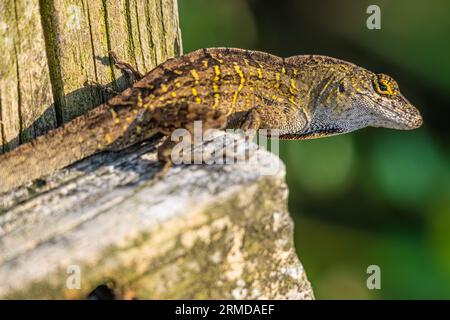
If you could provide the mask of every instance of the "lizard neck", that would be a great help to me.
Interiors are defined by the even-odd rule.
[[[351,115],[355,113],[351,105],[346,105],[345,101],[340,101],[340,93],[344,79],[348,79],[354,71],[355,66],[341,61],[337,59],[319,56],[301,56],[297,58],[296,63],[301,65],[305,75],[300,79],[304,88],[301,99],[305,101],[304,111],[307,116],[307,122],[304,128],[299,133],[302,139],[315,138],[345,133],[361,128],[367,125],[367,121],[358,114],[355,118]]]

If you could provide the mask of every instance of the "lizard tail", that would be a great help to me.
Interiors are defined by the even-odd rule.
[[[63,126],[51,131],[45,135],[38,137],[30,142],[22,145],[10,152],[0,156],[0,193],[3,193],[11,189],[19,186],[27,182],[52,173],[59,169],[97,152],[103,147],[105,132],[103,132],[99,124],[109,120],[110,116],[110,112],[105,112],[105,108],[101,107],[90,111],[86,114],[75,119]]]

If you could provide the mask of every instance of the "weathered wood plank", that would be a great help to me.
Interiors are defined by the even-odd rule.
[[[121,72],[113,67],[109,62],[108,51],[113,50],[123,60],[135,65],[140,72],[144,73],[155,67],[157,63],[153,58],[151,42],[145,41],[145,26],[150,26],[156,32],[162,29],[162,16],[146,20],[144,0],[97,0],[93,1],[83,0],[66,0],[62,1],[54,1],[53,6],[46,4],[45,15],[50,15],[53,19],[46,20],[56,32],[56,37],[47,39],[51,42],[50,47],[56,47],[53,51],[56,56],[55,63],[51,63],[51,68],[56,68],[54,83],[61,82],[63,87],[57,89],[64,98],[60,103],[62,111],[62,121],[65,122],[81,114],[105,100],[97,88],[83,86],[87,83],[96,82],[103,84],[113,84],[116,90],[124,90],[128,84],[127,79],[123,79]],[[177,11],[171,10],[166,10],[165,18],[168,28],[163,30],[164,34],[152,42],[153,46],[163,48],[165,53],[161,58],[161,62],[175,55],[174,48],[169,46],[165,43],[172,40],[174,33],[179,37]],[[164,7],[174,8],[176,0],[161,0]],[[157,10],[161,3],[149,3],[149,10]]]
[[[0,61],[0,114],[1,128],[0,137],[1,151],[7,151],[21,143],[30,140],[56,126],[46,55],[45,46],[40,17],[38,0],[8,0],[0,2],[0,50],[2,54]]]
[[[287,209],[287,187],[284,181],[285,169],[278,157],[266,151],[260,150],[233,135],[221,132],[208,137],[214,142],[205,144],[207,159],[213,150],[230,149],[237,143],[237,159],[245,160],[245,152],[251,150],[249,160],[232,164],[196,165],[179,166],[172,169],[164,179],[157,181],[152,178],[161,166],[156,161],[155,141],[117,153],[105,153],[91,157],[40,182],[23,187],[0,199],[0,298],[84,298],[97,286],[104,283],[115,283],[114,289],[118,297],[136,297],[142,299],[312,299],[312,290],[295,252],[293,241],[293,224]],[[70,287],[75,284],[73,270],[80,270],[80,287]],[[260,169],[269,167],[274,170],[270,176]]]
[[[138,70],[145,73],[167,59],[181,52],[181,41],[178,20],[177,0],[38,0],[8,0],[0,2],[0,49],[2,53],[0,66],[0,152],[7,151],[14,147],[74,118],[108,99],[97,87],[89,84],[96,83],[110,85],[117,91],[125,89],[129,84],[128,80],[109,63],[108,51],[114,50],[121,59],[137,66]]]

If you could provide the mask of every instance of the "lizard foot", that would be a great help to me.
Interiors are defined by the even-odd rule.
[[[163,143],[158,147],[157,152],[157,157],[160,162],[164,164],[161,170],[155,175],[155,179],[157,180],[161,180],[167,173],[173,165],[172,158],[171,159],[172,154],[172,150],[174,146],[177,142],[171,140],[170,136],[166,137]]]
[[[116,53],[112,51],[109,51],[109,53],[110,57],[116,68],[122,71],[126,74],[127,74],[131,81],[133,83],[142,79],[144,75],[142,74],[130,64],[126,62],[119,60]]]
[[[155,177],[160,180],[168,171],[172,167],[173,163],[179,163],[178,159],[174,162],[172,150],[180,141],[172,141],[171,137],[175,130],[180,129],[186,129],[190,135],[191,144],[189,149],[190,155],[186,154],[187,160],[184,155],[179,155],[182,159],[181,163],[187,163],[200,163],[196,160],[200,155],[203,163],[202,155],[200,149],[200,154],[194,152],[194,142],[198,139],[195,135],[201,134],[200,140],[203,139],[203,132],[208,129],[222,129],[226,127],[227,115],[222,112],[203,105],[182,103],[178,103],[167,107],[153,110],[152,116],[159,125],[158,131],[167,137],[158,149],[158,160],[164,164],[162,169]],[[202,125],[200,132],[196,132],[195,121],[200,121]],[[190,157],[191,161],[188,160]]]
[[[244,114],[239,128],[245,131],[248,130],[258,130],[261,124],[261,119],[259,114],[256,108],[252,108]]]

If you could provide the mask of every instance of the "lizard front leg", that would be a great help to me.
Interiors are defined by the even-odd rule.
[[[166,136],[165,140],[158,149],[158,160],[163,163],[163,169],[157,174],[156,178],[162,178],[173,165],[172,156],[173,148],[180,142],[172,140],[172,133],[177,129],[184,129],[189,130],[191,146],[190,150],[193,151],[194,134],[200,134],[194,130],[194,124],[197,120],[202,122],[202,130],[213,129],[225,129],[227,122],[227,117],[225,113],[219,110],[214,110],[209,106],[187,103],[180,103],[153,110],[153,117],[157,122],[159,131]],[[203,132],[199,133],[203,136]],[[190,157],[193,157],[192,152]]]
[[[140,80],[145,76],[141,73],[129,63],[122,61],[118,58],[116,53],[114,51],[110,51],[109,53],[110,57],[116,68],[122,71],[128,75],[132,83],[136,82]]]
[[[129,63],[120,60],[117,55],[114,51],[109,51],[109,55],[111,60],[114,65],[114,67],[121,71],[125,73],[129,79],[131,85],[142,79],[145,76],[141,73],[134,67]],[[117,91],[108,85],[102,84],[96,81],[92,80],[87,80],[84,84],[85,87],[91,86],[96,88],[107,97],[116,96],[122,92]]]
[[[260,128],[261,124],[261,118],[260,113],[259,113],[257,108],[251,108],[249,111],[245,112],[240,120],[239,127],[241,129],[245,131],[250,130],[257,130]]]
[[[231,117],[229,123],[231,128],[238,128],[244,130],[258,130],[265,129],[267,135],[271,135],[271,130],[278,130],[279,135],[297,132],[304,128],[308,122],[306,114],[302,108],[297,107],[287,104],[277,105],[269,107],[254,107],[244,112],[237,113]]]

